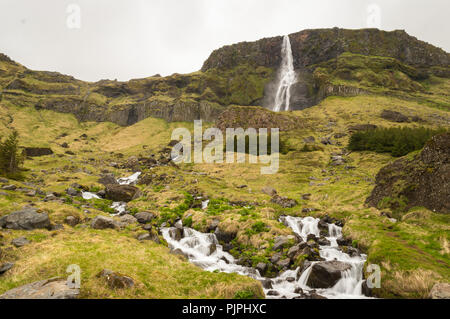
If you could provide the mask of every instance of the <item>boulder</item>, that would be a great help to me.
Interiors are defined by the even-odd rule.
[[[76,299],[79,294],[79,289],[70,287],[67,284],[67,279],[53,278],[50,279],[39,281],[22,286],[6,291],[4,294],[0,295],[0,299]]]
[[[11,244],[18,248],[26,245],[30,243],[30,241],[24,237],[20,237],[13,239],[11,242]]]
[[[324,261],[316,263],[312,266],[310,275],[307,281],[307,285],[312,288],[330,288],[334,286],[342,276],[343,271],[351,269],[351,265],[343,262],[337,261]]]
[[[80,218],[77,216],[67,216],[64,221],[67,225],[74,227],[80,223]]]
[[[409,118],[403,114],[399,112],[390,110],[383,110],[381,114],[381,118],[385,119],[392,122],[402,123],[406,122],[410,122]]]
[[[104,278],[111,289],[119,289],[132,288],[134,285],[134,281],[131,277],[117,273],[107,269],[103,269],[97,276],[99,278]]]
[[[106,174],[102,176],[101,177],[98,181],[98,183],[102,184],[106,186],[107,185],[111,185],[118,184],[117,180],[116,179],[113,174]]]
[[[271,289],[273,288],[272,284],[272,280],[270,279],[263,279],[265,280],[261,280],[261,283],[264,289]]]
[[[107,185],[106,188],[106,198],[112,200],[116,202],[128,202],[140,196],[140,191],[137,187],[129,185]]]
[[[50,148],[32,147],[25,147],[23,153],[28,157],[37,157],[42,156],[49,155],[53,154],[53,152]]]
[[[33,208],[25,208],[25,209],[18,211],[12,213],[1,218],[0,219],[0,227],[9,229],[22,230],[29,230],[41,228],[46,228],[47,230],[50,226],[50,221],[47,214],[43,213],[39,213]]]
[[[362,294],[368,297],[372,297],[372,289],[368,287],[367,282],[367,280],[365,280],[362,282],[361,289]]]
[[[436,283],[432,288],[430,292],[430,298],[433,299],[450,299],[450,283]]]
[[[14,266],[14,263],[8,262],[1,264],[0,267],[0,275],[4,274],[5,273],[9,270]]]
[[[66,193],[70,196],[77,196],[79,195],[79,191],[77,189],[70,187],[67,190],[66,188]]]
[[[5,190],[9,191],[13,191],[17,189],[17,186],[12,184],[8,185],[2,186],[2,189]]]
[[[224,230],[220,228],[220,224],[216,229],[214,233],[216,236],[217,240],[225,243],[229,243],[237,236],[237,232],[232,230]]]
[[[155,217],[156,216],[152,213],[148,212],[140,212],[134,215],[134,216],[139,223],[144,224],[151,222]]]
[[[280,236],[276,238],[274,244],[272,248],[274,250],[279,250],[283,248],[289,243],[289,239],[285,236]]]
[[[129,214],[126,214],[120,217],[120,222],[124,225],[126,226],[127,225],[133,224],[138,222],[138,220],[133,216]]]
[[[291,262],[292,261],[288,258],[284,258],[286,259],[279,260],[276,264],[279,268],[284,269],[284,268],[288,268]]]
[[[91,223],[91,228],[96,229],[116,229],[120,227],[119,223],[114,220],[114,219],[99,215],[94,218]]]
[[[169,230],[169,234],[171,238],[177,241],[181,240],[183,237],[183,230],[179,228],[172,228],[170,229]]]
[[[256,266],[255,268],[258,270],[261,275],[263,275],[265,272],[267,268],[267,264],[263,262],[259,262]]]
[[[283,196],[276,195],[272,197],[271,202],[272,202],[281,206],[284,208],[290,208],[295,206],[298,204],[296,200],[295,199],[291,199]]]

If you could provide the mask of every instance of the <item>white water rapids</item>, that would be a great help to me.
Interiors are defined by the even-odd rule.
[[[237,273],[248,276],[258,280],[265,280],[256,269],[239,265],[231,254],[224,252],[215,235],[211,233],[202,233],[186,227],[182,228],[183,238],[178,241],[174,238],[175,227],[161,229],[162,234],[172,250],[181,250],[188,258],[190,262],[208,271],[217,271],[229,273]],[[329,224],[329,237],[325,237],[330,241],[330,246],[320,246],[320,256],[328,261],[337,260],[351,264],[351,269],[344,271],[341,278],[332,288],[324,289],[315,289],[316,293],[328,298],[366,298],[361,291],[361,287],[363,280],[363,266],[367,255],[352,257],[338,249],[337,238],[341,237],[342,228],[333,224]],[[285,271],[277,277],[272,279],[272,289],[264,289],[266,295],[268,291],[273,290],[279,292],[278,296],[266,296],[269,298],[278,298],[283,297],[292,298],[300,295],[294,292],[296,288],[302,288],[305,293],[314,290],[306,285],[313,264],[318,262],[314,262],[297,278],[300,268]],[[308,234],[313,234],[319,237],[320,231],[318,227],[319,219],[310,217],[303,218],[286,216],[284,220],[287,225],[306,242]]]
[[[278,112],[283,110],[288,112],[290,105],[290,100],[291,94],[290,90],[292,85],[296,82],[296,75],[294,69],[292,51],[289,36],[287,35],[283,37],[282,51],[281,49],[282,58],[282,62],[279,71],[279,82],[277,92],[275,96],[274,106],[273,111]]]
[[[128,185],[135,184],[141,174],[141,172],[136,172],[130,176],[122,178],[117,179],[118,184],[121,185]],[[126,205],[128,205],[124,202],[113,202],[111,206],[116,212],[116,214],[111,214],[113,215],[120,214],[126,211]],[[98,195],[91,192],[82,192],[82,197],[87,200],[94,199],[101,199]]]

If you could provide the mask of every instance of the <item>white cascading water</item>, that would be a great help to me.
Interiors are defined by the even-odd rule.
[[[268,279],[261,276],[257,270],[249,267],[238,265],[231,254],[224,252],[215,235],[211,233],[202,233],[186,227],[183,228],[183,238],[178,241],[172,236],[175,227],[161,229],[162,234],[172,250],[180,249],[191,262],[208,271],[218,271],[230,273],[237,273],[261,280]],[[361,291],[361,287],[363,280],[363,266],[366,259],[366,255],[352,257],[338,249],[337,239],[342,236],[342,228],[334,224],[328,224],[329,230],[329,237],[325,237],[331,242],[329,246],[320,246],[319,252],[321,257],[328,261],[337,260],[351,264],[351,269],[343,272],[342,277],[333,287],[326,289],[314,289],[316,293],[328,298],[366,298]],[[306,285],[313,265],[318,262],[313,262],[296,280],[300,267],[294,270],[288,270],[282,273],[277,277],[272,279],[272,289],[263,289],[267,295],[269,290],[274,290],[278,292],[279,296],[267,296],[267,298],[278,298],[282,297],[291,298],[298,296],[294,291],[298,288],[302,288],[306,292],[314,290]],[[306,242],[309,233],[319,237],[320,231],[318,226],[319,218],[307,217],[303,218],[286,216],[283,221]]]
[[[117,179],[118,184],[123,185],[130,185],[136,183],[138,179],[141,174],[141,172],[136,172],[130,176],[122,178]],[[114,215],[124,213],[126,210],[126,205],[128,205],[124,202],[113,202],[111,206],[116,212],[116,214],[111,214]],[[89,192],[82,192],[82,197],[87,200],[94,199],[100,199],[100,197],[96,194]]]
[[[289,36],[285,35],[283,39],[282,50],[281,49],[282,58],[282,62],[279,71],[279,82],[277,92],[275,96],[274,106],[273,111],[278,112],[282,110],[288,111],[290,107],[290,98],[291,96],[290,91],[291,87],[296,81],[296,75],[294,69],[292,51]]]
[[[219,244],[215,235],[211,233],[202,233],[190,228],[184,227],[183,230],[183,238],[178,241],[172,237],[172,231],[176,228],[172,227],[173,228],[163,228],[161,231],[164,238],[167,242],[172,250],[180,249],[189,259],[189,261],[202,268],[208,271],[213,271],[217,270],[222,272],[231,273],[237,273],[243,275],[249,276],[253,278],[262,280],[262,278],[257,270],[253,268],[238,265],[232,255],[223,251],[222,246]]]

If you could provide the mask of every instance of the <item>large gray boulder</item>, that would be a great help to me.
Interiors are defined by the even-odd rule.
[[[92,220],[91,224],[91,228],[96,229],[115,229],[120,228],[120,224],[118,222],[111,218],[99,215]]]
[[[67,285],[67,280],[58,278],[53,278],[32,283],[12,289],[0,295],[0,299],[76,299],[79,294],[79,289],[75,288],[72,288]]]
[[[50,221],[48,215],[45,213],[39,213],[33,208],[25,208],[25,209],[18,211],[12,213],[4,217],[0,218],[0,227],[17,230],[31,230],[41,228],[50,228]]]
[[[323,261],[317,263],[312,266],[311,272],[307,281],[307,285],[312,288],[330,288],[334,286],[339,280],[342,276],[342,272],[351,269],[351,265],[350,264],[338,261]]]

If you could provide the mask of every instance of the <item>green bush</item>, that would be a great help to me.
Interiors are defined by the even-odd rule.
[[[420,150],[431,137],[446,131],[445,129],[437,129],[433,130],[425,127],[411,128],[404,127],[402,128],[380,128],[354,133],[350,138],[348,149],[354,151],[373,151],[379,153],[390,153],[392,156],[397,157],[403,156],[413,151]]]
[[[23,163],[25,157],[19,151],[19,146],[18,135],[17,131],[13,131],[4,141],[0,136],[0,173],[12,178],[18,177],[19,173],[20,167]]]

